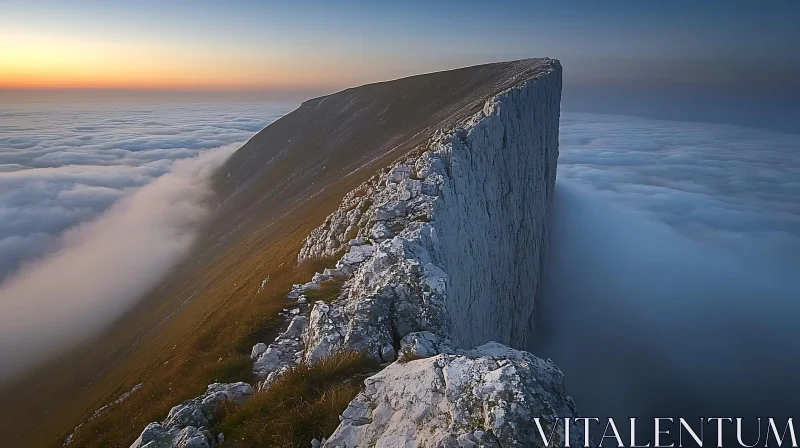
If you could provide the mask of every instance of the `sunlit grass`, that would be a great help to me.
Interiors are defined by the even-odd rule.
[[[281,310],[293,304],[286,297],[293,283],[306,283],[315,273],[333,265],[333,260],[329,259],[308,261],[298,266],[295,260],[300,240],[289,235],[284,243],[283,251],[273,251],[268,260],[245,260],[234,273],[216,281],[229,286],[227,293],[218,293],[220,298],[206,314],[194,324],[195,331],[184,332],[181,338],[175,340],[167,360],[152,368],[142,379],[142,388],[120,404],[113,407],[103,414],[85,423],[77,432],[70,447],[118,447],[127,448],[149,422],[163,420],[171,407],[185,400],[202,394],[209,383],[243,381],[255,383],[249,353],[255,342],[269,342],[284,329],[285,324],[278,315]],[[258,275],[249,274],[245,268],[248,262],[258,267]],[[271,279],[259,290],[261,282],[268,274]],[[136,383],[124,386],[119,390],[128,390]],[[337,289],[332,283],[323,290]]]
[[[225,444],[234,447],[308,447],[313,438],[320,439],[331,434],[339,424],[339,416],[360,390],[363,377],[377,370],[378,364],[358,352],[344,351],[322,360],[313,366],[302,364],[281,376],[266,392],[257,394],[242,406],[231,406],[217,429],[225,434],[226,440]]]

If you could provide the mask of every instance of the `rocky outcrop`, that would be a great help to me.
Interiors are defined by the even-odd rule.
[[[270,384],[281,374],[299,363],[302,359],[304,348],[302,337],[308,326],[308,317],[299,314],[301,308],[295,308],[296,314],[289,313],[292,317],[285,332],[279,335],[273,343],[268,346],[263,343],[256,344],[251,351],[251,358],[254,362],[253,367],[254,374],[262,380],[258,386],[262,389]]]
[[[544,446],[533,417],[539,417],[544,422],[560,421],[562,426],[553,433],[564,435],[563,417],[577,417],[577,411],[573,402],[565,393],[562,373],[552,362],[539,359],[528,353],[514,350],[497,343],[488,343],[473,350],[450,354],[441,354],[425,359],[393,364],[365,381],[365,390],[354,399],[341,416],[341,424],[323,446],[333,448],[364,447],[504,447],[514,446],[535,447]],[[583,428],[573,424],[570,428],[570,440],[584,440]],[[552,446],[561,446],[557,440]]]
[[[473,347],[492,340],[519,348],[527,346],[533,333],[534,311],[547,244],[547,222],[553,198],[558,146],[558,123],[560,92],[560,66],[551,60],[548,70],[489,99],[480,111],[458,128],[438,131],[422,148],[372,178],[345,197],[340,208],[309,236],[298,260],[344,252],[334,271],[352,277],[340,301],[316,304],[311,312],[305,359],[311,362],[342,348],[364,351],[376,359],[387,362],[387,345],[397,350],[400,339],[411,332],[428,331],[446,337],[460,347]]]
[[[340,427],[322,444],[327,447],[394,446],[545,446],[533,421],[534,416],[546,421],[579,416],[572,400],[565,393],[562,374],[554,364],[502,344],[525,347],[533,334],[534,310],[548,241],[547,225],[555,181],[560,90],[560,66],[552,62],[551,69],[490,99],[476,115],[455,129],[438,131],[425,146],[371,179],[346,196],[340,208],[309,236],[298,260],[343,253],[333,273],[349,278],[339,298],[331,303],[316,302],[311,309],[303,359],[310,364],[341,349],[357,350],[385,363],[400,359],[366,381],[366,388],[342,414]],[[581,428],[570,427],[571,440],[584,440]]]
[[[434,263],[432,251],[436,236],[434,228],[429,223],[409,222],[406,227],[395,237],[375,245],[371,257],[358,264],[343,264],[336,269],[356,270],[348,283],[342,299],[329,304],[321,302],[315,303],[311,312],[309,331],[306,338],[305,360],[312,363],[339,350],[348,349],[364,352],[381,362],[395,361],[399,340],[408,333],[425,330],[442,332],[451,325],[446,317],[444,302],[446,273]]]
[[[172,408],[163,422],[150,423],[131,446],[131,448],[209,448],[215,446],[215,442],[224,438],[219,435],[215,436],[207,429],[224,402],[229,401],[237,403],[242,403],[255,393],[253,387],[248,384],[240,382],[226,384],[216,383],[209,385],[207,390],[203,395],[185,402]]]
[[[276,378],[300,362],[314,363],[341,350],[357,350],[381,362],[386,369],[366,380],[366,388],[341,415],[341,425],[322,445],[326,447],[386,447],[413,446],[460,447],[543,446],[533,418],[578,417],[573,401],[565,394],[563,376],[554,364],[513,348],[526,347],[532,338],[535,306],[548,240],[547,223],[552,203],[557,160],[561,70],[559,62],[547,59],[525,62],[536,68],[487,100],[483,106],[457,126],[439,129],[423,144],[346,195],[339,208],[309,235],[297,259],[339,256],[335,267],[316,274],[308,283],[294,286],[286,298],[292,303],[284,315],[288,328],[270,344],[257,343],[250,352],[260,389],[268,388]],[[142,448],[144,439],[161,440],[176,447],[181,440],[214,440],[205,431],[200,398],[171,413],[164,423],[151,425],[133,447]],[[336,300],[309,302],[307,293],[332,281],[345,282]],[[577,426],[570,429],[571,440],[584,439]]]

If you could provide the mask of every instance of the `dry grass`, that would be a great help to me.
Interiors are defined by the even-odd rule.
[[[225,306],[217,306],[214,313],[208,314],[195,326],[196,331],[185,337],[180,344],[174,345],[168,359],[144,375],[142,388],[119,405],[113,407],[100,416],[85,423],[76,434],[71,447],[128,447],[148,422],[163,420],[171,407],[184,400],[200,395],[211,382],[254,381],[248,354],[253,344],[262,341],[271,341],[283,328],[283,323],[277,315],[280,310],[290,305],[286,298],[292,284],[306,282],[314,273],[332,265],[332,259],[316,260],[297,266],[291,258],[276,266],[269,274],[271,279],[260,292],[256,292],[261,280],[258,276],[251,278],[247,288],[235,288]],[[337,285],[330,285],[326,290],[335,289]],[[231,286],[236,286],[239,282],[233,281]]]
[[[272,217],[244,232],[234,241],[220,243],[218,235],[198,244],[206,249],[189,256],[184,264],[177,267],[167,280],[101,336],[33,373],[26,382],[0,392],[0,432],[11,435],[11,446],[59,446],[76,425],[85,422],[77,433],[71,447],[128,447],[150,421],[162,421],[172,406],[203,393],[209,383],[216,381],[253,381],[248,356],[253,343],[271,341],[283,328],[277,312],[292,305],[285,298],[293,283],[306,283],[315,273],[333,265],[333,259],[314,261],[297,266],[296,257],[307,235],[336,207],[344,194],[365,180],[362,175],[337,183],[326,195],[316,197],[304,207],[294,203],[289,211],[274,209]],[[96,419],[86,421],[96,409],[115,400],[138,383],[144,384],[140,390]],[[332,281],[311,296],[310,300],[333,300],[341,290],[341,281]],[[262,290],[258,290],[265,277],[270,279]]]
[[[321,283],[319,289],[312,289],[304,293],[310,304],[316,301],[321,300],[329,303],[337,299],[341,292],[345,280],[333,278],[335,279],[330,279]]]
[[[334,355],[312,366],[303,364],[281,376],[266,392],[258,394],[242,406],[229,408],[226,415],[216,429],[226,435],[225,444],[232,447],[279,447],[283,448],[308,447],[312,439],[329,435],[339,424],[339,416],[359,391],[362,378],[378,369],[377,363],[357,352],[345,351]]]

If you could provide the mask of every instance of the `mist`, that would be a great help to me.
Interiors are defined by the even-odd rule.
[[[568,391],[585,417],[787,417],[797,413],[796,397],[800,396],[800,325],[800,254],[794,250],[798,244],[796,158],[782,157],[800,150],[800,137],[743,128],[614,117],[599,119],[569,115],[562,129],[562,147],[551,232],[550,250],[542,298],[537,304],[537,355],[552,358],[565,374]]]
[[[58,238],[56,248],[47,255],[25,265],[0,285],[0,381],[6,381],[54,355],[87,339],[108,325],[158,282],[188,251],[200,226],[209,212],[207,203],[211,193],[208,181],[209,175],[229,157],[241,144],[236,143],[198,153],[195,157],[175,161],[169,172],[123,197],[96,218],[70,228]]]
[[[75,98],[4,102],[0,118],[0,259],[0,283],[26,263],[51,253],[66,230],[97,217],[120,199],[171,170],[174,161],[194,157],[200,151],[245,141],[294,107],[285,103],[215,103],[132,101],[103,101],[90,95],[82,100]]]

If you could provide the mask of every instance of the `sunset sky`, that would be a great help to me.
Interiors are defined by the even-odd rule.
[[[550,56],[563,60],[567,85],[690,83],[732,87],[752,78],[768,80],[772,87],[794,86],[799,82],[800,2],[791,0],[751,2],[723,1],[491,1],[430,2],[426,1],[381,2],[355,1],[167,1],[145,0],[133,2],[94,0],[56,1],[0,0],[0,89],[81,88],[204,90],[331,90],[367,82],[478,63],[535,56]]]

